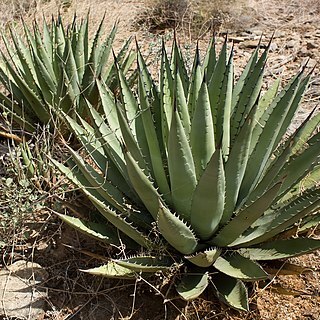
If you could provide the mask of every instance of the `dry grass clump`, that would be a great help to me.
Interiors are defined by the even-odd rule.
[[[22,18],[24,19],[37,13],[41,15],[44,6],[51,2],[54,4],[55,9],[63,9],[68,8],[71,4],[73,0],[0,0],[0,9],[1,13],[0,20],[0,27],[2,28],[13,22]]]
[[[36,8],[40,0],[2,0],[0,3],[0,9],[2,13],[0,19],[0,25],[3,26],[22,16],[29,13],[32,9]]]
[[[246,0],[215,0],[211,1],[201,0],[144,0],[144,4],[145,10],[138,14],[136,25],[141,28],[146,28],[153,33],[162,32],[167,29],[172,29],[188,31],[192,34],[198,37],[209,31],[216,31],[224,24],[229,23],[233,16],[235,7],[241,7],[245,4]]]

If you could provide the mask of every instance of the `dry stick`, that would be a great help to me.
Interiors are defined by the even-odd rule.
[[[137,284],[139,280],[138,281],[138,277],[135,282],[133,296],[133,300],[132,305],[131,312],[128,318],[129,319],[131,319],[134,314],[135,307],[136,297]]]
[[[5,138],[8,139],[13,140],[18,143],[22,143],[22,139],[18,136],[14,134],[3,131],[0,131],[0,136]]]

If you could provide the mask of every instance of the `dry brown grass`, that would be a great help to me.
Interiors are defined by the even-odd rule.
[[[136,26],[143,28],[155,33],[163,31],[167,29],[175,29],[179,31],[187,32],[199,38],[209,31],[217,31],[223,25],[230,25],[230,23],[234,18],[234,14],[242,8],[247,2],[247,0],[216,0],[212,1],[200,0],[144,0],[144,6],[145,10],[139,13],[136,23]]]

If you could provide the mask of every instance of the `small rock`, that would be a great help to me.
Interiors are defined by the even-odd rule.
[[[313,35],[311,34],[304,34],[304,38],[307,39],[309,39],[313,37]]]
[[[311,52],[305,47],[303,47],[298,51],[297,55],[300,57],[306,57],[310,56]]]
[[[37,319],[39,315],[43,314],[46,304],[45,299],[47,296],[46,290],[41,288],[37,288],[36,285],[47,279],[48,275],[46,271],[39,265],[34,263],[21,260],[14,263],[7,268],[10,270],[0,270],[0,289],[1,295],[0,316],[5,315],[8,317],[14,317],[26,319]]]
[[[279,38],[286,37],[286,32],[284,31],[276,30],[274,34],[274,38]]]
[[[235,43],[239,43],[244,41],[246,39],[242,37],[236,37],[230,36],[227,38]]]
[[[285,46],[288,50],[288,48],[293,48],[297,46],[297,44],[298,44],[296,40],[292,40],[288,41],[285,45]]]
[[[318,45],[311,41],[308,41],[307,44],[307,49],[313,49],[318,47]]]
[[[273,52],[277,50],[278,49],[278,45],[277,44],[273,42],[274,43],[271,43],[269,50],[271,52]]]
[[[250,40],[242,42],[239,46],[240,49],[249,48],[256,48],[258,46],[259,42],[259,40]],[[261,48],[265,48],[266,46],[263,44],[261,44]]]

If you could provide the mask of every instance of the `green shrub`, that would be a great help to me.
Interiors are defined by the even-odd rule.
[[[185,300],[195,299],[207,288],[211,288],[220,300],[239,310],[248,310],[248,294],[244,282],[269,278],[268,274],[257,261],[280,259],[300,255],[320,248],[320,240],[303,237],[284,238],[284,234],[299,222],[319,221],[320,195],[319,183],[320,137],[319,126],[320,114],[310,114],[297,130],[287,137],[286,132],[297,110],[310,77],[302,69],[280,92],[278,79],[263,96],[261,90],[268,48],[259,56],[259,47],[255,50],[238,81],[234,85],[233,64],[233,50],[228,54],[226,41],[217,57],[213,40],[202,63],[197,48],[191,75],[187,74],[181,51],[175,41],[170,61],[163,44],[159,85],[155,84],[140,53],[138,51],[138,91],[134,94],[117,65],[119,86],[122,90],[118,101],[98,79],[97,83],[105,116],[100,115],[88,101],[87,106],[91,125],[79,117],[79,123],[66,115],[66,123],[84,147],[81,153],[69,148],[71,156],[64,165],[52,159],[57,167],[89,198],[105,219],[105,223],[98,223],[61,215],[62,219],[82,232],[107,243],[118,245],[124,243],[127,250],[136,248],[138,255],[112,259],[105,265],[86,271],[93,274],[117,278],[132,278],[157,273],[175,274],[177,292]],[[303,192],[298,186],[303,182]]]

